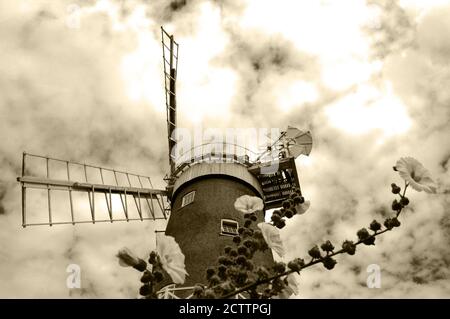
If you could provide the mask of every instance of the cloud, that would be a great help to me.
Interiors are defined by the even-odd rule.
[[[402,182],[391,168],[400,156],[414,155],[432,172],[444,192],[449,189],[449,99],[450,71],[445,60],[450,46],[448,36],[450,7],[387,1],[373,3],[325,1],[316,2],[232,1],[78,1],[43,1],[0,2],[0,19],[6,25],[0,31],[2,40],[0,86],[1,135],[3,142],[0,146],[0,243],[0,297],[136,297],[138,274],[117,266],[114,254],[125,244],[143,257],[152,246],[154,225],[143,223],[104,224],[20,229],[20,190],[14,178],[20,174],[21,151],[25,150],[151,175],[155,187],[164,187],[163,177],[168,168],[159,25],[164,24],[180,44],[180,60],[177,86],[180,126],[185,127],[284,127],[288,124],[313,131],[314,145],[310,158],[300,158],[296,161],[303,193],[312,203],[307,214],[294,217],[282,232],[289,257],[303,257],[312,245],[330,239],[336,246],[375,219],[381,220],[390,214],[390,182]],[[377,240],[377,246],[358,248],[356,256],[341,256],[333,272],[318,266],[302,274],[299,297],[446,297],[450,296],[448,199],[443,192],[434,196],[410,192],[411,206],[406,212],[401,227]],[[73,262],[81,266],[82,290],[68,290],[65,284],[67,276],[66,267]],[[368,264],[379,264],[382,272],[382,289],[367,289]]]

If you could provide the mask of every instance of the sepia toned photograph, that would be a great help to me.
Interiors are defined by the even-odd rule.
[[[0,0],[0,299],[185,299],[184,304],[175,310],[180,314],[211,316],[220,314],[271,315],[270,299],[450,299],[450,1],[446,0],[64,0]],[[188,303],[195,299],[225,299],[243,302],[218,309]],[[265,299],[264,303],[244,303],[244,299]]]

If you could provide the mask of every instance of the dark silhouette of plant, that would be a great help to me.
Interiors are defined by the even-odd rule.
[[[257,219],[256,213],[262,209],[262,200],[256,197],[243,196],[236,201],[235,207],[244,213],[245,225],[238,230],[239,235],[233,237],[233,245],[227,246],[217,260],[217,264],[206,269],[207,285],[197,285],[193,291],[193,297],[198,298],[232,298],[239,294],[252,299],[287,298],[296,291],[295,279],[291,276],[317,264],[322,264],[326,269],[331,270],[337,265],[336,256],[340,254],[354,255],[359,245],[375,245],[376,237],[394,229],[401,225],[399,218],[401,213],[410,202],[405,193],[410,185],[414,190],[432,193],[436,191],[435,185],[428,171],[415,159],[408,157],[399,160],[394,168],[404,180],[403,190],[393,182],[390,190],[396,196],[391,205],[393,215],[382,222],[374,220],[366,228],[362,228],[356,232],[356,236],[354,240],[345,239],[338,249],[330,240],[314,246],[308,252],[309,258],[296,258],[286,263],[282,262],[276,262],[270,267],[255,264],[253,260],[254,255],[259,251],[263,252],[270,248],[282,256],[283,252],[277,230],[285,227],[287,220],[295,215],[304,213],[309,208],[309,203],[302,197],[299,189],[293,189],[291,197],[282,203],[282,208],[273,212],[270,223],[259,223],[256,228],[254,224]],[[140,294],[147,298],[157,298],[155,287],[167,277],[164,266],[156,252],[151,252],[149,260],[150,269],[143,265],[143,260],[135,257],[131,258],[126,258],[131,266],[144,273],[141,280],[145,285],[141,287]]]

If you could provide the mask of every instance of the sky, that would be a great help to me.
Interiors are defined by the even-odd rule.
[[[409,192],[411,203],[401,220],[401,227],[380,237],[374,247],[358,247],[356,256],[340,256],[333,272],[317,266],[304,271],[299,279],[299,298],[450,298],[450,217],[449,213],[450,167],[450,64],[450,2],[441,0],[306,1],[268,0],[176,0],[172,1],[118,0],[0,0],[0,298],[135,298],[138,285],[138,273],[119,267],[114,254],[124,245],[144,256],[154,245],[154,230],[161,226],[146,222],[22,228],[20,218],[20,186],[15,180],[20,173],[21,155],[24,151],[121,169],[151,176],[155,187],[164,188],[163,178],[168,169],[160,31],[161,24],[174,35],[180,46],[177,86],[178,126],[186,128],[286,128],[288,124],[312,132],[314,144],[310,157],[300,156],[296,162],[303,194],[312,204],[307,214],[293,217],[281,232],[289,258],[306,256],[309,248],[328,239],[338,246],[344,239],[354,239],[357,230],[375,219],[382,220],[390,214],[390,183],[402,184],[392,167],[401,156],[414,156],[427,167],[439,185],[437,195]],[[76,263],[81,269],[81,289],[67,289],[67,266]],[[380,265],[381,288],[369,289],[366,284],[370,264]]]

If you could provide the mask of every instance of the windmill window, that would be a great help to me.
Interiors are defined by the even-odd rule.
[[[233,220],[227,219],[222,219],[221,222],[221,234],[224,235],[234,236],[238,235],[238,222]]]
[[[195,191],[192,191],[183,196],[182,201],[181,207],[187,206],[187,205],[192,203],[193,201],[194,203]]]

